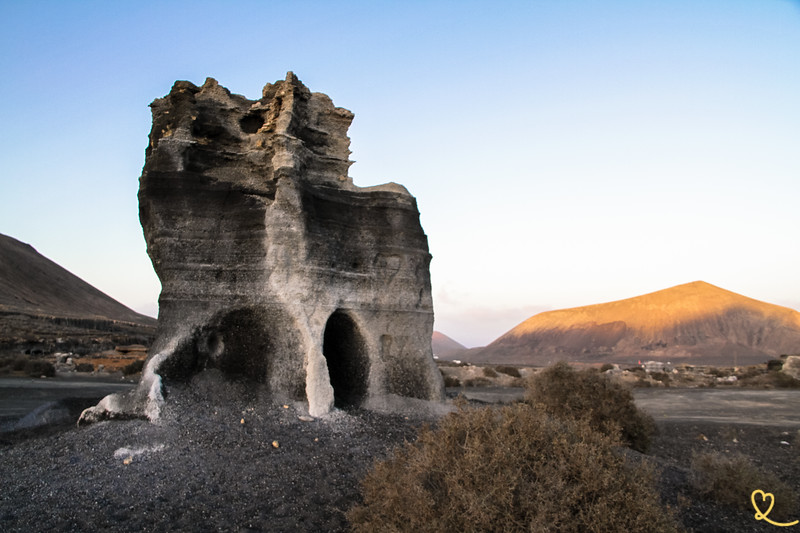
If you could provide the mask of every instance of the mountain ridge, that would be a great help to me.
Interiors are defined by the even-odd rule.
[[[465,346],[439,331],[434,331],[432,337],[432,347],[434,356],[439,357],[446,357],[468,349]]]
[[[119,302],[39,253],[33,246],[0,233],[0,299],[0,312],[82,319],[105,319],[156,326],[156,319],[136,312]]]
[[[753,364],[785,353],[800,352],[800,312],[740,295],[702,281],[697,281],[622,300],[540,313],[522,322],[485,347],[462,354],[471,361],[486,360],[535,364],[547,364],[561,359],[579,362],[636,362],[641,359],[689,361],[698,364],[719,364],[727,362],[735,364]]]
[[[0,233],[0,353],[11,355],[63,352],[88,353],[113,348],[117,345],[132,344],[149,345],[156,330],[157,320],[136,312],[117,301],[37,252],[32,246]]]

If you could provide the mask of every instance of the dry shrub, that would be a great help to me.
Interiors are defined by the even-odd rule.
[[[632,394],[627,388],[606,376],[595,372],[577,371],[564,362],[559,362],[532,376],[527,382],[526,401],[533,404],[543,406],[545,410],[556,416],[574,418],[587,418],[593,428],[603,433],[611,435],[619,434],[624,443],[633,449],[644,453],[648,450],[651,438],[656,428],[653,419],[635,406]]]
[[[767,389],[780,388],[800,388],[800,381],[781,371],[777,371],[773,372],[767,372],[748,379],[741,384],[743,385]]]
[[[794,513],[797,497],[791,487],[772,474],[764,471],[755,466],[747,457],[737,454],[728,455],[717,452],[693,453],[691,464],[692,472],[691,483],[693,488],[701,497],[745,510],[754,510],[751,501],[751,495],[755,489],[774,494],[774,506],[769,515],[770,519],[786,521]],[[763,511],[767,510],[768,504],[764,502]],[[756,503],[763,503],[758,498]]]
[[[460,381],[457,377],[449,375],[443,375],[444,385],[446,387],[458,387],[462,386]]]
[[[482,377],[478,377],[474,378],[468,379],[464,381],[464,386],[469,387],[487,387],[492,385],[492,382],[488,378]]]
[[[772,382],[775,387],[782,388],[800,388],[800,380],[796,379],[790,375],[783,372],[776,372],[772,374]]]
[[[482,368],[482,372],[485,377],[490,378],[497,378],[498,376],[497,372],[492,368],[487,366]]]
[[[24,366],[24,370],[27,375],[33,377],[38,377],[42,376],[51,377],[55,377],[55,368],[53,364],[47,361],[35,360],[27,360]]]
[[[521,374],[518,368],[511,366],[503,365],[495,367],[496,372],[504,374],[516,378],[521,378]]]
[[[780,359],[772,359],[767,362],[767,370],[770,371],[779,371],[783,368],[784,360]]]
[[[615,450],[613,438],[593,430],[585,420],[558,419],[533,406],[519,403],[499,408],[461,408],[443,419],[436,430],[423,428],[416,443],[396,449],[392,459],[377,463],[362,482],[363,503],[350,510],[347,515],[355,532],[434,532],[521,531],[604,532],[610,531],[643,532],[676,531],[674,517],[662,504],[653,486],[653,470],[643,463],[632,465],[625,462],[624,455]]]
[[[737,375],[740,382],[751,379],[756,378],[764,374],[765,370],[757,366],[750,366],[741,370]]]
[[[0,373],[6,374],[11,372],[13,369],[14,359],[9,357],[0,358]]]
[[[667,387],[668,387],[672,380],[670,374],[663,372],[654,372],[650,374],[650,375],[653,380],[661,382]]]
[[[722,378],[727,377],[731,375],[731,370],[726,368],[721,368],[713,367],[708,370],[707,373],[716,377],[720,377]]]
[[[123,367],[122,371],[125,376],[136,374],[142,372],[144,365],[144,360],[136,360]]]

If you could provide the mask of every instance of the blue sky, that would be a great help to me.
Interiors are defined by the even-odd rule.
[[[166,94],[177,78],[200,84],[210,75],[232,91],[255,99],[263,86],[293,70],[311,90],[327,93],[337,105],[353,111],[351,176],[361,187],[396,180],[416,195],[431,249],[436,328],[469,346],[486,344],[535,312],[620,299],[699,279],[754,298],[800,309],[800,2],[784,0],[616,0],[440,1],[59,2],[0,1],[0,163],[0,232],[32,244],[37,250],[135,310],[155,315],[160,287],[147,256],[139,222],[136,194],[150,126],[149,102]]]

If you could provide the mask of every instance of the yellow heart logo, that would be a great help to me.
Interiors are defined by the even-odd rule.
[[[781,523],[773,521],[767,517],[774,506],[775,500],[773,493],[766,493],[761,489],[751,492],[751,502],[756,511],[755,516],[755,520],[763,520],[775,526],[784,527],[789,527],[798,524],[798,520],[788,523]],[[763,503],[769,500],[769,505],[766,512],[762,512],[756,500],[756,495],[760,496],[761,502]]]
[[[766,493],[760,489],[754,491],[751,495],[751,502],[756,511],[755,518],[757,520],[762,520],[767,518],[772,509],[774,505],[774,495],[771,493]],[[769,500],[769,506],[766,511],[767,512],[762,512],[759,505],[756,501],[756,495],[760,495],[762,502]]]

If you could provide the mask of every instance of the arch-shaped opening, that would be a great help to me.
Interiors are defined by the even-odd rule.
[[[168,379],[188,380],[194,375],[206,369],[216,369],[232,380],[253,382],[263,384],[268,382],[269,356],[272,352],[272,341],[263,316],[258,308],[241,308],[219,315],[203,326],[196,329],[192,337],[185,342],[176,350],[174,355],[161,366],[161,374]]]
[[[342,310],[337,310],[328,318],[323,337],[323,353],[327,363],[330,382],[334,392],[334,406],[339,407],[351,407],[358,406],[366,396],[367,390],[367,381],[369,370],[369,362],[365,342],[352,318]]]
[[[212,356],[209,362],[230,377],[261,383],[267,383],[268,356],[272,352],[271,339],[263,317],[257,308],[245,308],[233,311],[222,317],[209,339],[209,351]]]

